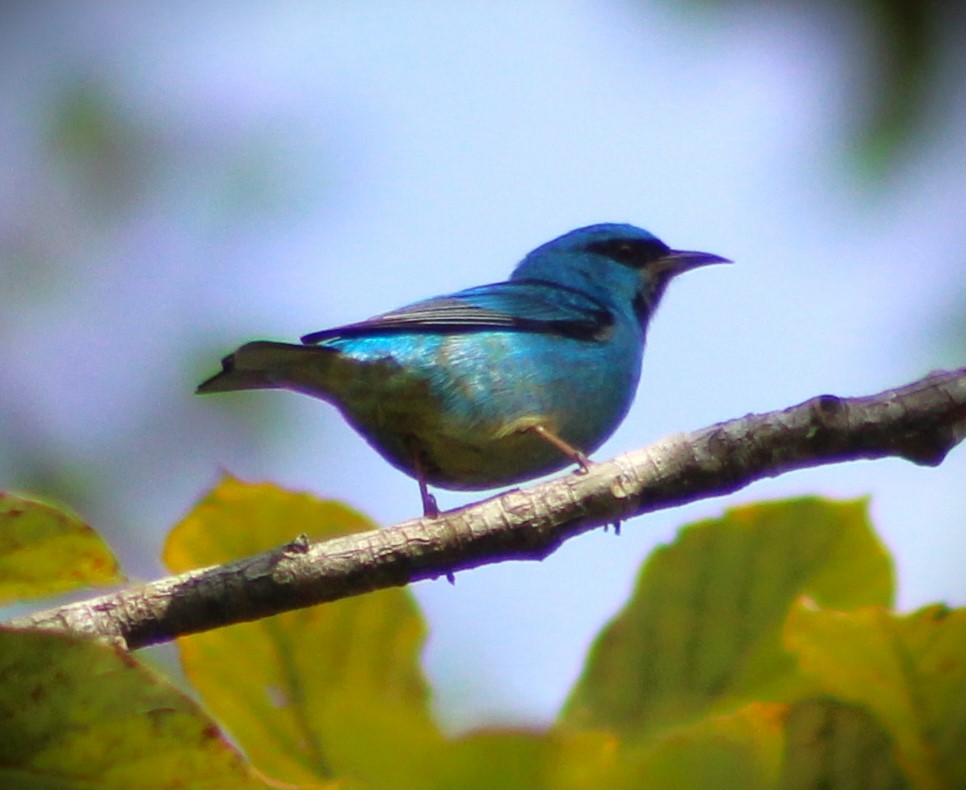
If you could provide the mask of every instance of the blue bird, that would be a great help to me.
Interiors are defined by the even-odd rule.
[[[672,250],[649,232],[627,224],[598,224],[574,230],[533,250],[515,269],[507,280],[421,301],[360,322],[307,334],[299,345],[268,341],[249,342],[221,361],[223,370],[197,387],[200,393],[266,388],[292,389],[332,403],[377,452],[395,467],[418,480],[425,515],[439,514],[428,485],[455,490],[489,489],[528,480],[574,463],[586,471],[588,458],[618,427],[631,405],[639,380],[647,326],[672,276],[700,266],[731,261],[709,253]]]

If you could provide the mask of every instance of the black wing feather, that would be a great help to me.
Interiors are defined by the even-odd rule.
[[[520,280],[478,287],[447,296],[422,301],[360,322],[308,334],[301,338],[304,344],[315,344],[329,339],[371,336],[400,333],[465,333],[492,330],[550,333],[583,340],[597,340],[605,336],[614,321],[612,313],[598,301],[577,290],[539,281]]]

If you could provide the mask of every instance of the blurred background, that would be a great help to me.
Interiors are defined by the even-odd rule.
[[[689,275],[673,285],[650,332],[642,383],[634,409],[599,458],[749,412],[783,408],[820,393],[866,395],[966,361],[966,13],[956,0],[752,3],[736,1],[260,3],[0,3],[0,487],[53,498],[77,510],[115,545],[129,574],[146,580],[163,574],[158,557],[166,532],[224,472],[344,500],[385,526],[420,513],[416,484],[386,464],[325,404],[287,392],[196,398],[192,391],[238,343],[255,338],[288,339],[436,294],[504,278],[526,251],[573,227],[603,221],[638,223],[675,247],[719,252],[738,263]],[[897,560],[902,609],[938,600],[966,604],[966,449],[960,447],[936,470],[889,460],[795,472],[730,496],[633,520],[618,537],[598,531],[571,541],[543,563],[507,563],[412,587],[432,627],[424,658],[440,716],[452,731],[483,724],[549,722],[573,683],[591,638],[627,597],[642,559],[681,525],[741,502],[809,493],[851,498],[869,495],[875,525]],[[474,498],[438,491],[442,508]]]

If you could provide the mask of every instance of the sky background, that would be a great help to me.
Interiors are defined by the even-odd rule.
[[[419,513],[417,484],[385,464],[326,404],[285,392],[196,398],[192,390],[238,343],[255,338],[290,339],[432,295],[505,278],[525,252],[574,227],[603,221],[637,223],[674,247],[719,253],[737,262],[692,273],[673,284],[650,331],[640,392],[626,422],[596,456],[602,458],[745,413],[783,408],[821,393],[866,395],[966,361],[966,56],[947,29],[922,115],[906,145],[877,168],[864,163],[859,143],[872,108],[879,50],[862,16],[839,6],[626,2],[351,3],[27,4],[0,8],[0,488],[54,496],[79,511],[116,546],[130,575],[148,580],[164,573],[157,558],[166,532],[223,472],[346,501],[385,526]],[[618,538],[598,530],[569,542],[543,563],[506,563],[412,586],[431,625],[425,660],[442,720],[455,730],[482,724],[549,722],[572,686],[592,637],[625,601],[643,558],[682,525],[743,502],[813,493],[846,498],[870,496],[874,524],[897,560],[902,609],[938,600],[966,604],[966,451],[959,447],[938,470],[887,460],[795,472],[731,495],[632,520]],[[444,509],[475,497],[436,492]]]

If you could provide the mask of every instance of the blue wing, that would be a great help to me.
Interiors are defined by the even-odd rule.
[[[464,291],[415,303],[364,321],[308,334],[301,338],[303,344],[313,344],[332,339],[406,333],[467,333],[491,330],[536,332],[559,335],[584,340],[598,340],[607,336],[615,317],[602,303],[578,290],[537,280],[515,280],[472,288]]]

